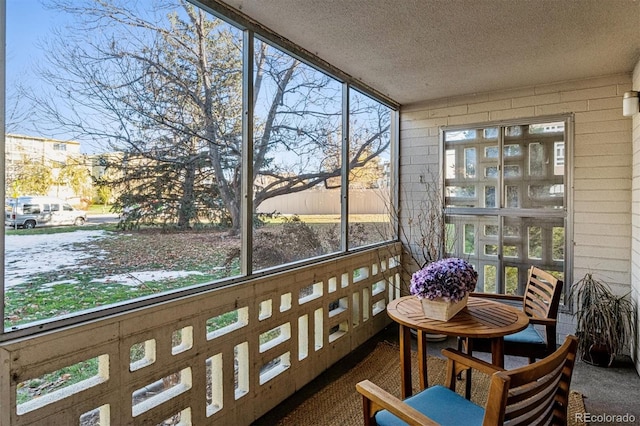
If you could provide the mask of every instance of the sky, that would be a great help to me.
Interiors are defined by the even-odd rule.
[[[8,111],[18,102],[23,108],[27,108],[21,98],[14,95],[16,86],[27,84],[33,85],[37,80],[34,69],[39,64],[43,63],[45,59],[44,52],[39,47],[51,32],[54,27],[60,23],[61,15],[53,10],[46,9],[40,0],[6,0],[6,89],[8,97],[6,107]],[[34,136],[52,137],[54,135],[48,135],[36,132],[25,124],[8,130],[16,133]]]
[[[7,117],[17,104],[21,111],[28,111],[27,116],[35,116],[30,112],[33,107],[28,105],[28,100],[23,96],[16,95],[18,87],[24,86],[39,95],[52,92],[51,88],[40,84],[36,68],[40,65],[46,64],[47,53],[42,48],[43,44],[50,40],[53,30],[64,27],[65,21],[71,23],[73,18],[63,13],[46,6],[53,0],[0,0],[6,2],[6,69]],[[71,133],[65,133],[59,130],[51,131],[29,123],[25,120],[12,120],[7,118],[7,132],[31,136],[46,137],[64,140],[75,140],[81,143],[81,152],[90,154],[104,151],[106,148],[88,138],[84,140],[75,138]],[[150,5],[152,0],[141,0],[139,10],[144,10]]]
[[[7,20],[6,24],[7,52],[7,79],[10,76],[14,78],[27,69],[29,64],[38,60],[39,54],[32,47],[36,45],[37,41],[46,35],[51,26],[50,18],[51,12],[44,9],[39,0],[6,0],[6,10]]]
[[[46,87],[38,90],[38,77],[35,68],[46,61],[46,55],[41,46],[50,37],[54,29],[61,26],[65,20],[71,19],[62,13],[43,6],[48,0],[6,0],[6,31],[7,49],[6,53],[7,63],[6,77],[7,91],[7,112],[17,103],[25,110],[29,109],[25,99],[12,94],[19,85],[24,85],[36,88],[35,92],[41,94],[51,91]],[[41,129],[35,130],[34,126],[27,123],[22,123],[9,127],[8,132],[32,136],[49,137],[57,139],[74,139],[71,135],[56,133],[46,134],[46,130]],[[81,144],[81,153],[93,153],[103,151],[90,140],[78,140]],[[148,5],[150,0],[143,0],[139,5]],[[280,157],[285,157],[292,154],[281,153]],[[263,90],[266,90],[266,84],[263,84]],[[255,116],[260,117],[258,110]],[[9,126],[11,120],[7,120]]]
[[[66,14],[46,6],[54,0],[0,0],[6,2],[6,81],[7,103],[6,108],[8,112],[18,103],[20,109],[30,111],[30,107],[24,97],[16,96],[16,88],[22,85],[27,87],[35,93],[39,95],[52,92],[51,88],[37,83],[40,79],[36,70],[38,66],[46,64],[47,55],[42,46],[47,42],[51,40],[52,34],[56,29],[64,29],[65,23],[71,23],[73,18]],[[22,121],[17,125],[11,126],[7,118],[8,132],[31,136],[46,137],[64,140],[74,140],[81,143],[81,152],[89,154],[104,151],[105,147],[97,145],[95,141],[74,138],[70,133],[66,133],[59,131],[48,131],[41,126],[37,129],[33,124]],[[152,0],[142,0],[141,4],[146,6],[150,4]]]

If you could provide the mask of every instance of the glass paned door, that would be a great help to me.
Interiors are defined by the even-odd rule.
[[[565,157],[566,121],[550,121],[542,123],[525,123],[516,125],[450,129],[443,131],[443,171],[447,229],[445,247],[447,254],[465,258],[474,265],[479,274],[477,291],[495,293],[522,294],[526,284],[528,268],[532,265],[536,265],[564,279],[566,235]]]

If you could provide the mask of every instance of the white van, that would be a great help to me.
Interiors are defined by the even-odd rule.
[[[5,226],[31,229],[37,226],[48,226],[71,225],[82,226],[86,221],[86,212],[81,210],[77,210],[64,200],[52,197],[42,196],[24,196],[16,198],[10,198],[5,201]]]

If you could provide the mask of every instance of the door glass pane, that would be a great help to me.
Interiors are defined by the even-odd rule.
[[[464,237],[464,254],[473,254],[475,251],[475,228],[474,224],[464,224],[464,230],[465,234]]]
[[[491,128],[485,128],[483,134],[485,139],[489,140],[492,139],[497,139],[499,134],[499,129],[498,127],[495,127]]]
[[[484,206],[488,208],[493,208],[497,207],[496,200],[496,187],[494,186],[489,186],[485,187],[485,195]]]
[[[545,163],[544,146],[542,143],[534,142],[529,145],[529,172],[530,176],[545,176]]]
[[[521,169],[519,165],[505,165],[504,170],[504,177],[507,178],[513,178],[521,176]]]
[[[565,230],[563,226],[553,226],[552,229],[552,258],[551,260],[560,262],[564,261],[565,257],[564,251],[565,243]]]
[[[528,259],[542,259],[542,228],[538,226],[528,226]]]
[[[521,207],[520,202],[520,187],[512,185],[508,185],[506,188],[506,198],[505,207],[510,208],[517,208]]]
[[[476,152],[475,148],[464,148],[465,164],[465,178],[476,178]]]
[[[518,292],[518,267],[505,266],[505,294],[513,295],[518,294],[522,294]]]
[[[499,155],[499,150],[498,146],[490,146],[485,148],[485,154],[484,154],[486,158],[490,158],[497,159]]]
[[[489,167],[485,167],[485,177],[488,178],[497,178],[498,176],[498,167],[496,166],[487,166]]]
[[[482,270],[482,279],[478,278],[478,288],[475,290],[479,292],[494,293],[494,295],[497,291],[497,269],[496,265],[489,264],[485,264]],[[480,283],[482,285],[480,288]]]
[[[453,149],[447,149],[445,152],[445,177],[448,179],[454,179],[456,175],[456,151]]]

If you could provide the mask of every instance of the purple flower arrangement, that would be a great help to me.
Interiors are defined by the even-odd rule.
[[[475,288],[478,275],[471,264],[460,258],[445,258],[431,263],[425,267],[415,272],[412,276],[410,290],[411,294],[417,295],[419,299],[425,299],[433,300],[439,298],[452,302],[457,302],[463,299],[468,292],[472,292]]]

